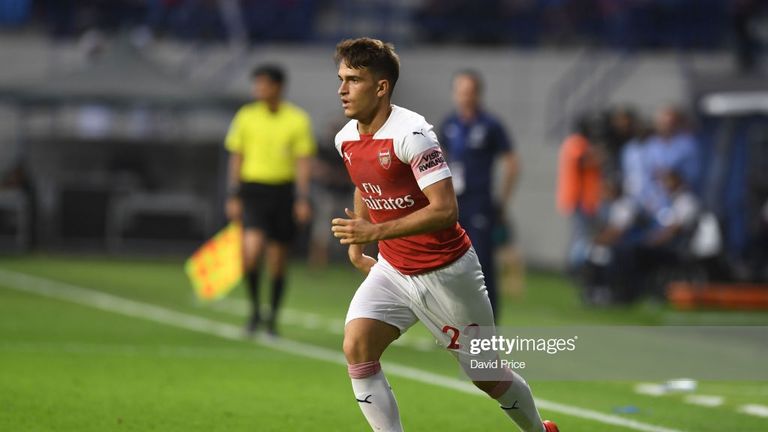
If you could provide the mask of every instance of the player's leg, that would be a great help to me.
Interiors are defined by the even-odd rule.
[[[343,350],[348,363],[348,371],[356,400],[364,416],[373,430],[393,432],[402,431],[402,427],[397,403],[392,390],[381,368],[379,360],[385,349],[400,336],[400,331],[396,327],[378,320],[366,318],[358,318],[349,322],[345,327]]]
[[[251,303],[251,314],[246,326],[247,335],[253,335],[261,320],[259,295],[260,273],[261,262],[265,252],[267,240],[267,215],[262,204],[266,198],[263,185],[252,183],[244,183],[241,188],[243,236],[243,266],[248,289],[249,298]]]
[[[499,300],[499,296],[496,282],[493,240],[491,229],[484,229],[479,231],[476,237],[471,237],[484,275],[486,288],[493,312],[495,321],[498,321]]]
[[[495,329],[492,310],[483,282],[483,275],[475,252],[471,248],[464,256],[449,266],[431,273],[410,277],[421,299],[414,299],[414,312],[425,325],[456,357],[475,385],[497,401],[504,412],[525,432],[541,432],[545,430],[537,409],[529,386],[521,376],[506,368],[493,371],[483,371],[480,375],[471,369],[471,359],[485,361],[497,359],[496,353],[483,353],[479,355],[472,355],[469,350],[469,333],[475,331],[486,333],[495,333]]]
[[[271,279],[271,291],[270,314],[266,319],[267,328],[267,332],[272,335],[276,335],[276,325],[278,312],[283,298],[285,289],[286,271],[289,253],[289,244],[271,240],[267,247],[267,269]]]
[[[396,400],[379,362],[381,356],[385,349],[416,321],[416,318],[407,306],[406,300],[395,282],[397,275],[381,258],[371,271],[352,299],[346,321],[343,349],[348,362],[348,369],[357,402],[363,414],[373,430],[394,432],[403,431]],[[394,272],[389,277],[387,271]]]
[[[460,218],[461,225],[466,231],[472,241],[472,245],[482,268],[485,279],[485,288],[488,293],[488,298],[491,302],[491,307],[493,310],[494,321],[498,322],[499,316],[498,315],[499,296],[496,284],[496,266],[493,256],[493,233],[494,219],[492,216],[493,210],[484,204],[473,202],[470,200],[464,200]]]
[[[498,402],[500,407],[520,428],[523,432],[550,432],[546,428],[539,414],[534,401],[531,389],[523,377],[508,368],[505,368],[500,372],[505,375],[499,381],[472,381],[476,386]]]
[[[467,206],[471,209],[470,213],[464,216],[466,225],[462,223],[466,230],[472,242],[473,247],[481,265],[486,289],[494,315],[495,322],[498,322],[498,308],[499,300],[495,274],[495,268],[493,238],[493,220],[488,216],[489,212],[485,210],[481,211],[477,209]]]
[[[251,305],[251,314],[246,327],[246,332],[251,335],[257,328],[260,322],[260,303],[259,298],[260,270],[260,265],[266,243],[266,234],[261,230],[246,228],[243,233],[242,257],[249,298]]]
[[[293,193],[293,184],[271,187],[268,202],[269,207],[266,222],[269,239],[267,251],[267,266],[270,277],[271,291],[270,313],[267,319],[267,330],[269,334],[276,335],[276,326],[278,313],[286,287],[286,270],[288,262],[290,247],[296,232],[296,227],[293,217],[293,208],[294,204]]]
[[[375,319],[365,318],[356,318],[346,324],[344,333],[343,350],[348,363],[351,365],[378,361],[386,348],[400,336],[400,331],[397,327]]]

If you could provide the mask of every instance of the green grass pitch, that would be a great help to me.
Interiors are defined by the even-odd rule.
[[[0,258],[0,431],[362,431],[369,430],[354,400],[344,365],[340,362],[341,330],[347,305],[361,278],[348,266],[337,266],[315,272],[297,264],[292,269],[281,329],[285,345],[243,340],[237,336],[245,315],[244,292],[238,289],[223,301],[209,306],[196,303],[179,261],[30,256]],[[636,394],[634,382],[530,382],[536,397],[551,403],[542,410],[544,417],[556,420],[564,432],[674,431],[687,432],[768,432],[768,417],[759,416],[760,408],[768,406],[768,382],[701,382],[694,394],[721,396],[724,403],[711,408],[686,402],[687,393],[656,396]],[[455,384],[459,378],[452,357],[436,347],[423,327],[416,326],[383,356],[383,367],[399,373],[387,373],[401,408],[406,431],[516,431],[491,399],[444,386],[442,379]],[[502,325],[651,324],[768,324],[768,313],[682,313],[644,303],[629,309],[588,310],[580,306],[573,288],[560,276],[534,272],[527,277],[525,297],[505,299]],[[744,406],[757,407],[758,414],[743,414]],[[195,329],[206,324],[221,331]],[[20,273],[35,279],[19,279]],[[76,293],[88,293],[84,301]]]

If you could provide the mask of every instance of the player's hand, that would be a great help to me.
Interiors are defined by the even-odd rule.
[[[377,230],[376,225],[360,217],[349,209],[345,209],[345,212],[350,219],[336,218],[332,219],[332,231],[335,237],[339,239],[341,244],[349,245],[354,244],[365,244],[377,240],[376,234]]]
[[[294,216],[296,221],[301,225],[305,225],[311,221],[312,213],[312,209],[310,204],[307,199],[298,199],[294,204]]]
[[[362,245],[356,245],[354,244],[349,247],[348,251],[348,255],[350,260],[354,267],[366,275],[370,272],[371,268],[377,263],[377,260],[363,253],[363,249]]]
[[[241,221],[242,217],[242,203],[240,198],[235,197],[231,197],[227,199],[225,208],[225,212],[228,220],[232,222],[237,222]]]

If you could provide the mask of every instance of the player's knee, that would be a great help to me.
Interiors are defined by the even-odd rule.
[[[270,274],[274,278],[284,278],[286,273],[286,263],[270,263],[268,270]]]
[[[243,262],[242,264],[245,272],[253,271],[258,269],[262,260],[262,254],[260,250],[253,248],[247,248],[243,250],[242,258]]]
[[[256,260],[253,256],[244,255],[243,258],[243,265],[244,273],[249,273],[257,269]]]
[[[349,364],[359,363],[367,360],[365,357],[365,348],[366,342],[361,338],[350,335],[345,335],[343,342],[343,352]]]
[[[352,334],[353,335],[348,334],[344,336],[343,347],[343,351],[349,364],[354,364],[378,360],[377,356],[376,356],[372,347],[367,338]]]
[[[486,393],[489,393],[498,383],[498,381],[473,381],[473,384],[479,389]]]
[[[248,229],[243,236],[243,252],[244,258],[250,258],[258,260],[263,253],[265,248],[265,234],[259,231]]]

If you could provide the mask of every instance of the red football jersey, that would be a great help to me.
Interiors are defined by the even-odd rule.
[[[361,194],[373,223],[379,223],[403,217],[428,205],[428,199],[421,190],[451,175],[432,127],[420,114],[393,105],[391,114],[383,126],[373,135],[362,135],[358,132],[356,119],[349,121],[335,137],[336,148],[343,158],[351,179]],[[472,246],[464,229],[457,223],[453,226],[438,231],[399,238],[379,241],[379,252],[389,263],[403,274],[410,275],[423,273],[448,265],[460,257]]]

